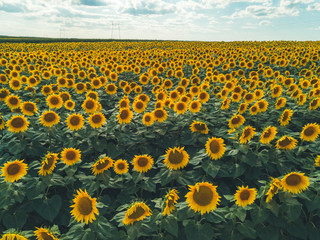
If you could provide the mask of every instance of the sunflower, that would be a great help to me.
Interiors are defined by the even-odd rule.
[[[254,104],[254,105],[250,107],[250,113],[251,115],[255,115],[259,112],[259,108],[257,104]]]
[[[286,104],[286,98],[282,97],[278,98],[275,104],[277,110],[283,108]]]
[[[27,240],[29,239],[25,237],[20,234],[16,233],[5,233],[7,234],[3,234],[1,238],[1,240]]]
[[[205,182],[200,182],[202,183],[197,183],[193,186],[189,185],[189,192],[184,196],[188,199],[185,200],[190,204],[188,206],[195,212],[200,212],[202,216],[202,214],[208,213],[211,211],[215,210],[221,197],[219,195],[216,190],[217,186],[213,186],[211,183]]]
[[[213,137],[208,139],[205,145],[206,148],[206,152],[210,158],[216,160],[220,158],[224,155],[226,149],[225,147],[224,140],[221,138],[215,138]]]
[[[287,149],[291,150],[291,149],[295,148],[296,145],[298,141],[292,137],[288,136],[284,136],[278,140],[276,144],[276,148],[281,149]]]
[[[281,126],[285,126],[289,124],[289,120],[290,121],[293,114],[293,111],[289,109],[285,109],[282,114],[279,120]]]
[[[254,201],[256,197],[257,193],[257,192],[255,188],[251,188],[249,189],[247,185],[247,187],[241,186],[242,187],[238,187],[238,189],[234,195],[235,200],[237,205],[243,207],[248,206],[246,205],[251,205]]]
[[[135,171],[142,173],[142,172],[146,172],[151,169],[154,162],[153,158],[151,156],[147,155],[135,155],[132,161],[133,167]]]
[[[6,97],[5,100],[5,101],[7,105],[10,109],[16,109],[20,107],[21,101],[19,97],[14,95],[10,95]]]
[[[206,123],[198,121],[196,121],[194,120],[192,124],[190,126],[190,130],[193,132],[199,132],[203,134],[208,134],[208,128],[206,124]]]
[[[3,88],[1,89],[0,90],[0,101],[5,101],[6,98],[10,95],[10,91],[8,89],[4,88]]]
[[[70,110],[70,111],[74,109],[75,105],[75,102],[71,100],[67,100],[64,104],[65,109]]]
[[[243,114],[247,109],[249,105],[250,104],[245,103],[241,103],[239,106],[238,110],[239,114]]]
[[[9,85],[11,89],[15,91],[20,89],[22,85],[21,81],[19,79],[15,78],[14,78],[10,80]]]
[[[246,104],[247,103],[249,104],[255,101],[255,94],[248,92],[250,93],[245,94],[243,98]]]
[[[98,128],[102,127],[105,123],[106,122],[106,118],[105,118],[104,114],[100,113],[95,113],[93,114],[88,117],[88,121],[90,124],[92,128]]]
[[[264,144],[267,144],[271,142],[275,137],[277,133],[277,129],[276,127],[268,126],[267,129],[266,127],[260,137],[260,142]]]
[[[167,119],[168,113],[163,109],[155,109],[152,113],[155,120],[157,120],[159,122],[163,122]]]
[[[198,100],[203,103],[209,102],[208,101],[210,97],[208,93],[204,91],[202,92],[200,92],[198,96]]]
[[[120,175],[123,174],[127,173],[129,169],[129,165],[127,161],[122,159],[118,159],[117,162],[116,160],[113,167],[115,172]]]
[[[73,148],[64,148],[64,149],[61,153],[61,160],[67,165],[73,165],[79,161],[81,160],[81,151],[77,149]]]
[[[140,113],[144,112],[147,106],[142,100],[137,100],[135,101],[134,101],[132,106],[134,111],[138,113]]]
[[[312,99],[309,104],[309,108],[310,110],[314,110],[318,108],[320,105],[320,98],[314,98],[316,99]]]
[[[320,132],[320,126],[318,124],[314,123],[313,124],[309,124],[305,125],[300,135],[302,140],[307,141],[315,141],[318,136]]]
[[[234,129],[232,128],[237,128],[242,125],[245,121],[245,119],[242,115],[236,114],[238,115],[235,115],[230,119],[228,124],[229,126],[229,128]]]
[[[47,104],[49,107],[50,108],[56,108],[58,109],[62,107],[63,106],[63,102],[62,98],[58,95],[53,94],[53,95],[48,96],[46,99]]]
[[[320,165],[320,156],[319,154],[315,160],[315,166],[319,167]]]
[[[175,209],[175,204],[176,204],[178,199],[179,199],[178,193],[179,193],[176,189],[172,189],[166,194],[165,199],[165,207],[162,214],[163,214],[163,216],[167,215],[169,216],[171,212]]]
[[[279,85],[275,85],[271,90],[271,94],[272,98],[277,98],[282,94],[283,90],[281,86]]]
[[[125,109],[120,109],[119,114],[118,113],[117,118],[120,124],[126,123],[130,123],[133,116],[133,112],[128,108],[123,108]]]
[[[240,143],[243,144],[247,143],[248,142],[252,139],[256,132],[255,131],[256,129],[250,126],[248,126],[243,129],[242,134],[240,138]]]
[[[67,126],[70,130],[75,131],[73,130],[77,131],[83,127],[84,125],[84,118],[81,114],[77,114],[75,113],[73,114],[68,116],[66,120]]]
[[[52,174],[54,168],[55,168],[58,158],[58,154],[54,153],[48,153],[45,157],[41,164],[40,170],[38,172],[39,175],[44,176]]]
[[[21,103],[20,107],[23,114],[26,115],[31,116],[38,112],[36,111],[38,110],[36,104],[32,102],[25,102]]]
[[[142,119],[143,124],[147,126],[149,126],[153,124],[154,122],[154,118],[152,114],[150,113],[145,113]]]
[[[37,240],[58,240],[60,239],[56,238],[50,230],[46,228],[35,228],[38,229],[34,231],[34,236],[38,237],[37,238]]]
[[[281,184],[284,191],[287,191],[294,194],[300,193],[307,189],[309,186],[309,178],[303,175],[305,174],[303,173],[292,172],[288,174],[281,180]]]
[[[163,162],[167,167],[169,169],[177,170],[181,168],[181,169],[185,167],[187,164],[189,160],[189,156],[187,152],[184,149],[184,147],[173,147],[175,148],[170,148],[167,150],[166,151],[165,158]]]
[[[199,100],[195,100],[191,102],[190,103],[188,108],[190,112],[195,113],[199,112],[201,108],[201,104],[202,106],[201,102],[197,101]]]
[[[5,122],[1,115],[0,116],[0,130],[4,129],[5,127]]]
[[[256,102],[257,107],[258,105],[259,112],[265,112],[267,110],[269,103],[265,100],[263,99]]]
[[[130,101],[128,97],[126,95],[124,98],[120,100],[118,105],[119,109],[128,108],[130,108]]]
[[[109,157],[100,157],[92,166],[92,172],[94,175],[98,175],[102,173],[112,167],[114,163],[114,160]]]
[[[184,114],[187,110],[187,104],[184,102],[180,101],[174,104],[174,111],[178,114]]]
[[[221,110],[225,110],[229,109],[230,105],[229,105],[231,101],[229,98],[227,98],[222,102],[221,109]]]
[[[2,173],[2,174],[0,175],[5,177],[4,181],[11,182],[17,181],[27,174],[28,166],[28,165],[22,162],[25,160],[20,160],[20,161],[16,159],[15,161],[7,162],[4,165],[1,169]]]
[[[106,93],[109,93],[107,94],[112,95],[116,93],[117,91],[117,86],[115,84],[111,83],[111,84],[106,85],[105,89]]]
[[[125,225],[129,225],[134,223],[134,222],[143,220],[145,217],[150,216],[152,215],[152,211],[150,209],[145,203],[141,202],[135,202],[126,212],[124,220],[123,218],[123,222]]]
[[[270,185],[269,189],[266,194],[267,195],[266,202],[269,203],[272,199],[275,194],[277,194],[277,193],[279,189],[282,189],[281,181],[277,178],[272,178],[272,181]]]
[[[46,111],[44,112],[43,112],[40,118],[40,121],[43,126],[48,127],[52,127],[54,125],[58,124],[60,120],[60,116],[56,113],[52,111]]]
[[[77,194],[73,200],[74,204],[69,207],[73,208],[70,215],[74,216],[75,220],[82,223],[84,220],[86,224],[96,219],[95,214],[100,215],[96,206],[97,202],[96,203],[96,198],[91,198],[91,197],[86,191],[85,189],[84,193],[80,188],[78,191],[77,189]]]
[[[93,112],[97,111],[98,106],[98,102],[96,100],[89,98],[87,98],[83,103],[81,106],[82,106],[83,110],[85,110],[86,113],[95,113]]]

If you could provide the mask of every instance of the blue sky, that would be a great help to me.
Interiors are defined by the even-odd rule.
[[[0,35],[25,36],[81,38],[148,39],[216,41],[251,40],[320,40],[320,0],[180,0],[176,1],[170,0],[0,0]]]

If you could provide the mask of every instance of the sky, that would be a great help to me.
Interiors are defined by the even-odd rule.
[[[238,41],[303,40],[320,40],[320,0],[179,0],[175,1],[171,0],[0,0],[0,35],[19,36],[51,37],[56,38],[92,38],[174,40],[203,41]]]

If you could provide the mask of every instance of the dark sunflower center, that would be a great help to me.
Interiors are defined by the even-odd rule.
[[[232,124],[236,124],[240,123],[240,119],[241,120],[239,116],[232,118],[231,122]]]
[[[291,144],[292,141],[287,137],[284,138],[286,139],[284,139],[280,141],[279,140],[279,144],[281,147],[285,147]]]
[[[196,189],[193,195],[193,199],[197,204],[201,206],[205,206],[209,204],[210,204],[213,199],[213,193],[211,189],[209,187],[205,186],[200,186],[198,190],[198,192]]]
[[[73,151],[68,151],[66,155],[67,160],[74,160],[76,157],[76,153]]]
[[[265,105],[265,103],[263,102],[259,102],[258,105],[260,109],[264,109]]]
[[[120,117],[122,119],[127,119],[129,115],[129,112],[127,110],[123,110],[122,112],[121,110]]]
[[[270,137],[271,133],[271,129],[268,129],[265,133],[264,131],[263,137],[266,138]]]
[[[89,100],[90,101],[87,101],[85,105],[87,109],[93,109],[94,107],[94,102]]]
[[[20,86],[20,82],[18,81],[13,81],[12,85],[15,87],[19,87]]]
[[[10,98],[9,101],[11,105],[17,105],[18,103],[18,99],[14,97],[15,98]]]
[[[9,175],[13,175],[17,174],[20,170],[20,165],[19,165],[15,163],[8,166],[10,167],[7,168],[7,172]]]
[[[144,102],[147,100],[146,97],[147,96],[141,95],[139,98]]]
[[[155,112],[155,116],[158,118],[162,118],[164,116],[164,112],[161,110],[156,110]]]
[[[212,141],[211,141],[210,145],[210,149],[213,154],[214,152],[214,154],[219,152],[220,150],[220,145],[218,141],[214,140]]]
[[[76,86],[78,90],[83,90],[84,89],[84,85],[83,84],[79,84]]]
[[[178,94],[177,96],[177,92],[176,94],[175,92],[171,94],[171,98],[175,99],[176,97],[177,99]]]
[[[80,123],[80,117],[78,116],[72,116],[70,120],[70,124],[74,126],[78,126]]]
[[[286,111],[283,115],[282,121],[286,121],[287,120],[289,116],[289,112]]]
[[[276,94],[281,90],[278,88],[274,88],[273,91],[274,94]]]
[[[54,105],[58,105],[59,103],[59,99],[56,97],[52,97],[50,100],[51,104]]]
[[[145,167],[148,163],[149,162],[147,158],[143,157],[142,157],[138,159],[138,165],[141,167]]]
[[[46,93],[49,93],[51,89],[49,88],[51,87],[44,87],[43,91]]]
[[[100,163],[96,165],[96,167],[99,171],[100,170],[106,167],[107,165],[108,167],[109,161],[110,160],[106,160],[103,162],[98,162]]]
[[[93,94],[95,93],[91,93],[87,96],[89,97],[96,100],[97,99],[97,95]]]
[[[20,128],[24,126],[24,121],[23,119],[19,117],[20,118],[16,118],[12,120],[11,125],[15,128]]]
[[[73,105],[73,103],[71,102],[67,102],[67,106],[71,108]]]
[[[126,108],[127,106],[127,101],[121,101],[120,106],[122,108]]]
[[[53,113],[47,113],[46,115],[45,113],[44,120],[47,122],[53,122],[56,118],[55,114]]]
[[[308,137],[313,135],[315,132],[315,128],[312,126],[309,127],[304,130],[304,135],[308,136]]]
[[[249,94],[245,96],[246,101],[247,100],[250,100],[254,97],[250,94]]]
[[[121,170],[125,169],[125,164],[121,163],[120,162],[117,166],[118,169]]]
[[[93,83],[94,86],[99,86],[100,85],[100,81],[98,80],[94,80]]]
[[[199,131],[207,130],[206,129],[205,124],[202,123],[198,123],[194,125],[195,129]]]
[[[178,151],[171,151],[169,154],[169,155],[168,159],[170,163],[174,164],[178,164],[182,162],[183,158],[184,157],[182,152]]]
[[[310,105],[313,107],[315,107],[317,105],[318,101],[317,100],[313,100]]]
[[[167,204],[169,208],[170,207],[174,206],[174,198],[170,198],[172,199],[169,199]]]
[[[198,103],[197,102],[193,102],[191,105],[192,110],[193,109],[197,109],[198,107]]]
[[[69,95],[67,94],[62,94],[60,95],[64,102],[65,101],[66,101],[70,99]]]
[[[3,99],[8,96],[8,93],[6,91],[2,90],[0,93],[0,98]]]
[[[109,85],[108,88],[109,91],[114,91],[115,87],[113,85]]]
[[[250,196],[250,192],[247,190],[242,190],[240,194],[240,199],[243,200],[248,200]]]
[[[137,102],[136,107],[138,109],[142,109],[144,105],[142,102]]]
[[[185,109],[185,105],[182,103],[178,103],[177,105],[177,109],[180,110],[180,111]]]
[[[145,211],[142,207],[138,206],[137,208],[136,206],[135,212],[134,212],[128,216],[128,218],[133,219],[137,219],[144,215],[145,213]]]
[[[54,238],[49,235],[49,234],[45,232],[41,232],[41,238],[44,240],[53,240]]]
[[[302,180],[300,176],[297,174],[291,174],[291,175],[287,177],[285,181],[286,181],[287,184],[291,186],[295,186],[299,185]]]
[[[102,120],[102,117],[99,115],[95,115],[92,117],[92,121],[97,124],[98,122],[99,124]]]
[[[34,109],[34,105],[30,103],[26,103],[24,106],[24,109],[30,112],[33,112],[35,108]]]
[[[92,211],[93,210],[92,201],[87,197],[83,197],[79,200],[78,205],[78,210],[81,215],[89,215]]]
[[[151,117],[150,116],[146,116],[145,119],[146,122],[150,122],[151,121]]]
[[[207,98],[205,97],[208,96],[204,93],[201,93],[199,96],[199,98],[203,100]]]
[[[244,132],[244,138],[248,138],[246,137],[250,136],[251,132],[251,129],[247,128],[249,129],[245,129]]]
[[[47,163],[44,164],[43,169],[45,170],[49,170],[52,166],[54,162],[54,155],[53,157],[52,155],[47,158]]]
[[[257,111],[257,107],[256,106],[252,106],[251,110],[252,112],[256,112]]]

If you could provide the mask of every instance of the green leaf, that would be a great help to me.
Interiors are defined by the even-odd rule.
[[[257,238],[256,237],[256,231],[253,226],[253,224],[249,221],[245,221],[247,222],[242,223],[237,226],[237,228],[241,234],[248,238],[253,239]]]
[[[213,178],[215,178],[217,175],[220,169],[220,165],[218,165],[218,163],[211,160],[207,160],[202,163],[202,169],[209,175]]]
[[[156,184],[152,178],[144,178],[142,182],[141,183],[141,188],[147,191],[152,192],[156,192]]]
[[[234,211],[234,213],[238,218],[239,220],[243,222],[246,218],[246,211],[243,207],[239,207],[237,206]]]
[[[250,212],[251,217],[254,225],[262,223],[268,218],[269,212],[264,209],[257,206],[258,207],[253,208]]]
[[[49,221],[52,222],[58,214],[60,209],[62,205],[62,200],[60,196],[59,195],[55,195],[50,199],[38,199],[34,200],[33,204],[36,211],[40,216]]]
[[[177,219],[174,217],[170,215],[171,216],[169,216],[165,218],[164,219],[162,223],[163,224],[163,228],[168,232],[176,237],[178,237],[178,226]]]
[[[19,211],[8,212],[3,215],[2,220],[4,226],[8,229],[13,228],[18,229],[22,229],[25,224],[27,219],[27,215],[25,211],[21,210],[17,210]]]

